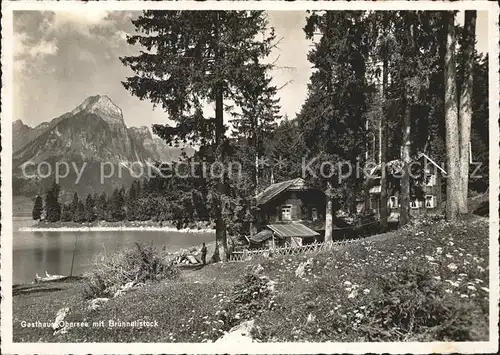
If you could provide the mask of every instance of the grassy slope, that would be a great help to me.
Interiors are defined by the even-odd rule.
[[[14,289],[14,341],[42,341],[46,342],[101,341],[149,342],[160,341],[196,342],[216,339],[229,326],[219,321],[220,309],[229,302],[233,287],[248,268],[261,263],[265,275],[275,282],[277,308],[260,313],[256,318],[257,336],[262,341],[359,341],[368,339],[355,329],[364,323],[356,317],[377,300],[386,299],[380,280],[406,268],[419,271],[428,270],[436,279],[435,284],[449,302],[459,304],[464,314],[450,314],[450,318],[466,316],[469,323],[463,326],[474,329],[472,339],[485,340],[488,335],[488,220],[476,218],[472,221],[451,225],[444,222],[418,226],[377,236],[323,254],[252,260],[244,263],[215,264],[196,271],[185,271],[178,280],[147,285],[143,288],[110,301],[98,311],[86,311],[82,293],[83,281],[68,281],[32,286],[19,286]],[[66,305],[72,309],[67,321],[150,320],[159,322],[157,328],[74,328],[64,335],[55,337],[49,329],[21,328],[20,321],[53,321],[57,310]],[[314,261],[311,273],[302,280],[294,275],[299,263],[312,257]],[[401,334],[400,340],[421,340],[422,334]],[[352,285],[358,285],[354,297]],[[308,322],[308,317],[315,320]]]

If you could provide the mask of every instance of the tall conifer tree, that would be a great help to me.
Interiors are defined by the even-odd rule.
[[[329,163],[324,169],[319,168],[320,180],[315,182],[324,188],[327,196],[326,209],[325,242],[333,239],[333,230],[334,202],[352,212],[357,199],[359,180],[355,171],[351,171],[349,177],[339,183],[339,175],[348,172],[335,170],[337,163],[348,162],[354,168],[359,159],[363,159],[366,135],[365,120],[368,99],[374,89],[366,80],[368,55],[370,51],[370,42],[366,36],[368,23],[362,11],[329,11],[322,14],[313,13],[308,19],[305,29],[307,37],[312,39],[317,32],[322,35],[308,56],[315,68],[309,85],[308,96],[299,116],[299,123],[306,145],[312,153]]]
[[[460,175],[461,181],[460,188],[459,209],[460,213],[464,214],[468,212],[467,203],[469,180],[469,169],[470,159],[469,152],[471,141],[471,126],[473,110],[473,83],[474,61],[475,34],[476,18],[476,10],[465,11],[465,22],[462,43],[464,55],[463,78],[460,97],[459,108],[460,147]]]
[[[37,195],[32,212],[32,219],[35,220],[40,220],[42,216],[43,208],[43,202],[41,196]]]
[[[125,57],[121,59],[124,64],[133,70],[134,75],[127,78],[123,84],[132,94],[162,107],[176,124],[172,126],[154,126],[154,131],[168,142],[173,143],[181,141],[199,145],[199,159],[205,159],[210,163],[225,164],[227,153],[226,129],[224,121],[225,100],[237,101],[241,94],[253,86],[247,84],[261,79],[270,65],[263,65],[260,59],[270,54],[274,39],[274,32],[268,28],[267,18],[263,11],[144,11],[142,15],[132,21],[138,34],[130,37],[127,41],[133,45],[140,45],[143,50],[140,55]],[[213,260],[226,260],[228,252],[226,232],[227,217],[231,204],[231,187],[226,175],[221,178],[207,181],[207,193],[205,197],[210,207],[211,217],[216,227],[216,246]],[[202,111],[205,103],[215,104],[214,117],[206,117]]]
[[[461,184],[460,173],[459,127],[458,114],[458,101],[456,83],[456,64],[455,60],[456,40],[454,20],[456,15],[450,12],[446,14],[445,25],[447,35],[446,40],[446,50],[444,66],[445,94],[445,115],[446,137],[447,176],[446,193],[446,218],[452,221],[457,218],[459,211],[460,185]]]
[[[61,214],[61,205],[59,201],[60,186],[54,181],[51,187],[46,194],[45,211],[46,209],[46,220],[50,222],[56,222],[60,220]]]

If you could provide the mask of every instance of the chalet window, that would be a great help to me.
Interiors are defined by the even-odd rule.
[[[399,207],[399,203],[398,198],[397,196],[390,196],[389,201],[389,208],[394,209],[398,208]]]
[[[436,206],[436,196],[432,195],[426,195],[425,198],[425,207],[428,208],[435,208]]]
[[[369,201],[369,208],[372,210],[377,210],[379,209],[378,204],[379,200],[376,198],[371,198]]]
[[[310,219],[310,210],[308,206],[302,205],[300,211],[301,209],[301,219]]]
[[[430,174],[432,175],[428,175],[427,178],[426,186],[435,186],[437,182],[436,175],[434,174]]]
[[[283,220],[290,220],[292,219],[291,210],[292,210],[292,206],[290,205],[282,205],[281,210],[282,221]]]
[[[312,207],[311,210],[311,219],[314,221],[316,221],[318,218],[317,208],[316,207]]]
[[[421,207],[421,201],[420,201],[417,199],[412,199],[410,202],[410,208],[413,209],[417,209]]]

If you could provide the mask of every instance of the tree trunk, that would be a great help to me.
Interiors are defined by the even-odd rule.
[[[399,222],[400,226],[407,224],[409,221],[410,189],[410,173],[409,168],[411,161],[410,151],[411,145],[410,135],[411,131],[411,108],[410,104],[406,98],[404,98],[404,106],[403,129],[402,154],[403,168],[403,174],[401,178],[400,215]]]
[[[461,90],[459,114],[460,136],[460,176],[461,180],[460,184],[459,207],[459,212],[464,215],[468,212],[467,207],[469,172],[469,163],[470,157],[469,153],[471,124],[472,116],[472,101],[473,79],[474,47],[475,38],[476,10],[465,11],[464,46],[464,69],[463,82]]]
[[[402,226],[408,223],[410,218],[410,174],[411,152],[411,110],[413,101],[410,97],[408,90],[412,90],[404,86],[402,99],[403,107],[403,134],[402,141],[401,158],[403,165],[403,169],[400,187],[400,208],[399,225]],[[417,51],[414,30],[414,23],[411,19],[412,15],[410,18],[406,17],[405,25],[407,37],[411,40],[410,46],[411,48],[409,53],[416,55]],[[408,72],[405,71],[407,76]]]
[[[388,139],[387,134],[388,118],[387,97],[388,75],[388,62],[386,53],[384,51],[382,81],[382,103],[383,101],[380,128],[380,152],[381,178],[380,182],[381,190],[380,194],[379,215],[381,222],[382,229],[385,231],[388,227],[388,223],[387,188],[388,186],[386,172],[387,157]]]
[[[325,218],[325,237],[324,241],[329,242],[333,240],[333,200],[332,196],[333,192],[332,189],[333,189],[331,181],[327,181],[326,201]]]
[[[359,219],[357,208],[358,204],[357,196],[355,192],[357,191],[361,191],[361,187],[356,172],[351,175],[351,189],[352,193],[351,193],[349,198],[348,209],[351,215],[358,221]],[[350,162],[352,167],[357,167],[359,163],[358,157],[362,160],[362,153],[355,150],[353,150],[354,154]],[[360,142],[359,138],[355,138],[355,141]]]
[[[454,17],[454,13],[448,13],[446,20],[446,49],[444,66],[445,94],[444,102],[445,106],[446,153],[447,169],[446,200],[446,218],[450,221],[456,220],[458,213],[458,201],[460,188],[459,149],[459,135],[456,78],[455,49],[455,38]]]
[[[228,250],[226,229],[226,225],[223,216],[222,196],[226,193],[226,189],[224,175],[221,181],[217,183],[217,201],[215,210],[216,228],[216,245],[212,259],[214,262],[221,261],[227,261],[228,255]],[[223,145],[224,128],[223,123],[223,96],[222,89],[219,84],[216,94],[216,134],[217,156],[217,161],[222,163],[224,162]]]
[[[216,231],[216,243],[214,253],[212,257],[212,261],[227,261],[228,255],[228,250],[226,229],[226,225],[223,216],[222,196],[226,193],[225,178],[225,173],[222,178],[217,184],[217,201],[215,209]],[[217,82],[215,96],[215,123],[216,157],[217,162],[224,164],[224,125],[223,116],[224,112],[223,105],[223,82],[219,68],[217,68],[216,77]],[[215,24],[215,36],[217,43],[219,40],[219,33],[218,12]],[[216,63],[218,64],[222,55],[220,47],[216,49],[215,58]]]
[[[253,179],[255,194],[259,193],[258,192],[259,178],[259,157],[258,152],[255,156],[254,169],[253,174],[254,172],[254,179]]]

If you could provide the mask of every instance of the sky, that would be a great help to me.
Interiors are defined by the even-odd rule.
[[[142,101],[130,94],[120,83],[133,73],[118,60],[120,56],[138,54],[138,48],[128,45],[125,40],[127,34],[133,33],[134,28],[130,20],[140,14],[127,11],[88,11],[84,12],[16,11],[14,15],[14,39],[13,44],[14,66],[13,71],[14,85],[13,120],[22,119],[24,123],[33,126],[52,119],[72,110],[89,96],[98,94],[107,95],[123,110],[124,120],[128,126],[150,126],[155,123],[168,123],[168,116],[159,107],[155,109],[149,101]],[[307,84],[312,70],[306,56],[313,43],[306,39],[302,29],[305,24],[306,13],[299,11],[268,11],[270,26],[275,28],[277,38],[281,40],[278,47],[272,52],[269,60],[276,61],[276,67],[271,74],[275,85],[279,87],[285,85],[278,93],[281,106],[281,114],[293,118],[304,102],[307,92]],[[478,51],[487,52],[487,12],[478,12],[476,32]],[[463,13],[459,13],[456,20],[463,24]]]

